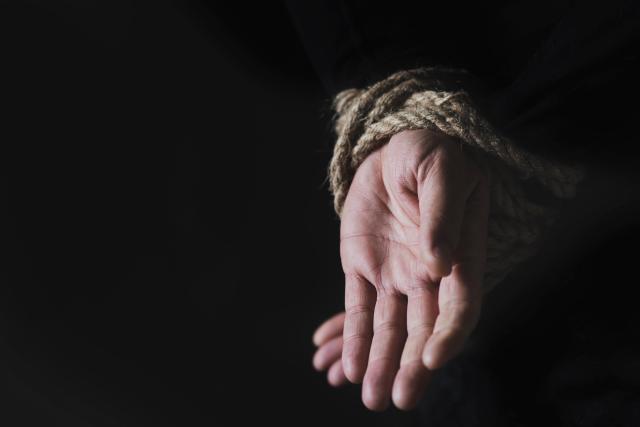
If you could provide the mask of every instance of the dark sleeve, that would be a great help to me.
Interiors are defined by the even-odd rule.
[[[632,0],[610,0],[591,2],[577,2],[567,9],[511,81],[492,95],[493,117],[501,129],[531,151],[565,161],[577,161],[609,169],[634,168],[638,136],[636,118],[639,112],[640,84],[640,2]]]
[[[450,33],[441,20],[434,19],[432,23],[425,25],[427,17],[445,16],[448,12],[443,5],[448,2],[394,2],[393,7],[389,7],[389,2],[339,1],[312,0],[303,2],[287,0],[287,8],[303,44],[314,67],[328,92],[332,94],[349,87],[362,87],[380,80],[398,70],[429,66],[441,66],[467,69],[472,59],[467,48],[466,35],[458,31],[443,38],[443,32]],[[460,28],[465,28],[466,15],[459,19]]]
[[[419,67],[438,66],[467,69],[472,77],[473,97],[485,117],[508,136],[532,152],[566,161],[581,161],[618,164],[628,160],[637,140],[636,121],[640,94],[640,3],[633,0],[613,0],[590,2],[576,2],[568,0],[540,0],[533,2],[506,2],[496,5],[485,2],[428,1],[412,2],[401,0],[383,2],[351,0],[345,1],[310,0],[302,2],[288,0],[286,6],[313,65],[331,96],[344,88],[367,86],[399,70]]]

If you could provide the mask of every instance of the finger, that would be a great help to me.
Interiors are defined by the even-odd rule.
[[[337,336],[342,335],[345,317],[345,313],[342,312],[335,315],[328,319],[319,326],[314,333],[313,337],[313,341],[316,346],[320,346]]]
[[[330,385],[334,387],[339,387],[346,384],[348,380],[347,379],[344,373],[341,360],[338,360],[332,364],[327,374],[327,378]]]
[[[362,398],[366,407],[372,410],[384,410],[390,403],[393,381],[399,366],[402,347],[406,337],[406,303],[402,295],[382,294],[376,302],[374,317],[374,333],[366,372],[363,383]]]
[[[373,332],[373,314],[376,298],[375,288],[365,279],[361,276],[348,274],[346,278],[345,293],[345,307],[346,311],[343,335],[343,348],[342,357],[343,367],[346,377],[353,383],[360,383],[365,374]]]
[[[438,302],[437,289],[432,284],[427,287],[422,287],[411,290],[408,294],[407,315],[407,330],[408,334],[401,359],[400,367],[394,382],[392,396],[394,404],[400,409],[405,410],[412,409],[417,404],[425,389],[430,377],[430,372],[422,362],[422,355],[425,344],[432,333],[438,312]]]
[[[343,344],[343,339],[340,335],[339,337],[334,338],[322,345],[316,352],[313,359],[313,365],[317,371],[323,371],[330,367],[335,361],[341,359]]]
[[[420,216],[420,252],[422,260],[426,263],[434,279],[446,276],[451,272],[453,250],[457,247],[465,208],[467,200],[475,184],[468,174],[462,173],[459,166],[460,162],[451,158],[459,153],[443,152],[419,178],[418,193]]]
[[[479,318],[482,299],[482,279],[484,272],[486,257],[487,228],[489,204],[488,190],[486,185],[481,184],[476,188],[469,201],[462,230],[460,245],[454,256],[454,266],[451,274],[441,280],[439,290],[439,302],[440,312],[437,318],[433,333],[427,342],[423,355],[423,363],[430,369],[437,369],[461,351],[464,343],[475,326]]]

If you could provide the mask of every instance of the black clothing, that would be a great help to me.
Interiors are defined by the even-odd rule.
[[[288,9],[317,72],[330,96],[347,87],[368,85],[398,70],[426,66],[452,66],[469,70],[483,88],[477,101],[483,112],[496,127],[530,150],[563,161],[586,163],[591,173],[573,209],[566,211],[539,256],[515,272],[486,299],[483,319],[466,353],[437,373],[420,407],[425,424],[431,427],[472,426],[533,426],[546,425],[589,426],[640,426],[640,352],[631,344],[639,340],[637,292],[628,280],[637,248],[624,253],[624,235],[637,242],[637,228],[612,230],[612,221],[622,228],[639,208],[637,190],[622,194],[619,187],[637,184],[638,176],[622,169],[635,166],[634,146],[638,141],[636,100],[640,98],[640,3],[628,1],[584,2],[556,1],[453,2],[290,1]],[[615,178],[608,174],[615,168],[619,175]]]
[[[370,84],[398,70],[433,65],[443,65],[464,68],[476,76],[486,89],[486,98],[478,100],[487,116],[501,129],[531,150],[559,157],[588,161],[603,156],[620,161],[620,150],[629,150],[636,108],[629,108],[640,95],[640,86],[637,77],[640,73],[640,4],[634,1],[620,0],[591,2],[543,0],[539,1],[463,2],[411,1],[378,2],[366,1],[332,1],[288,2],[289,10],[310,58],[330,94],[349,87]]]

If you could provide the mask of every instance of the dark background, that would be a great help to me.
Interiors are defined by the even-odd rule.
[[[294,420],[309,425],[327,425],[339,412],[343,420],[359,419],[375,425],[389,416],[375,417],[360,406],[358,389],[334,392],[311,366],[313,328],[342,305],[342,292],[338,248],[338,224],[324,178],[332,147],[329,104],[280,3],[218,6],[213,2],[83,1],[4,1],[0,3],[3,125],[3,240],[7,248],[2,270],[3,293],[1,357],[9,381],[1,381],[7,395],[0,402],[0,424],[10,426],[73,426],[244,425],[248,418]]]
[[[358,386],[335,391],[311,368],[311,333],[321,321],[342,307],[342,281],[338,250],[338,225],[324,179],[332,147],[329,101],[310,65],[282,4],[167,1],[0,1],[2,90],[2,240],[6,247],[2,270],[2,320],[0,358],[7,375],[0,404],[0,426],[91,426],[246,425],[273,421],[298,425],[408,425],[418,421],[418,412],[371,414],[360,403]],[[558,224],[555,242],[512,282],[577,282],[586,290],[580,297],[560,291],[554,305],[541,307],[535,292],[510,311],[556,313],[520,329],[507,314],[496,309],[481,325],[480,331],[498,328],[504,332],[492,343],[494,382],[508,390],[514,411],[534,411],[562,412],[550,397],[572,375],[553,380],[558,387],[529,387],[559,359],[572,361],[576,353],[587,366],[577,373],[579,396],[597,396],[604,380],[582,373],[601,370],[585,349],[601,348],[603,354],[620,353],[623,360],[636,360],[622,343],[634,344],[620,326],[634,321],[623,313],[637,312],[628,271],[634,264],[638,206],[632,175],[609,176],[591,188],[591,198],[568,211]],[[601,319],[605,318],[624,332],[618,341]],[[496,300],[514,298],[518,287],[507,288]],[[582,329],[602,332],[582,339]],[[601,285],[613,286],[616,291],[596,292]],[[571,391],[558,400],[576,399]]]

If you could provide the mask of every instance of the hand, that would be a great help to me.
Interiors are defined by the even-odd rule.
[[[327,375],[328,383],[335,387],[338,387],[347,383],[347,379],[342,368],[342,363],[341,358],[343,346],[343,339],[342,337],[345,313],[341,312],[326,320],[315,332],[313,338],[313,342],[318,348],[315,353],[313,359],[313,365],[319,371],[323,371],[328,370]]]
[[[457,141],[443,134],[424,130],[399,132],[382,148],[369,155],[358,168],[346,198],[341,217],[341,259],[346,281],[342,361],[345,376],[353,383],[363,382],[362,400],[370,410],[383,410],[392,402],[401,409],[410,409],[416,405],[428,382],[431,370],[437,369],[460,351],[479,318],[482,294],[481,285],[485,263],[489,204],[488,177],[483,166]],[[340,368],[332,367],[336,380]]]

